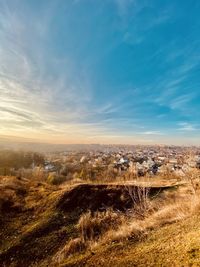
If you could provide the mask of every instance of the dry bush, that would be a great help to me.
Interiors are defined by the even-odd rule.
[[[111,228],[115,230],[117,226],[123,222],[124,216],[118,212],[114,212],[113,210],[109,209],[103,212],[95,212],[92,214],[91,210],[81,216],[77,225],[77,227],[80,233],[81,237],[84,241],[91,240],[96,240],[109,229]]]
[[[64,176],[58,175],[54,173],[50,173],[48,176],[47,181],[49,184],[54,185],[59,185],[65,182],[66,181],[66,177]]]
[[[185,172],[185,176],[191,186],[191,187],[193,194],[196,194],[198,189],[199,189],[200,177],[200,171],[197,169],[193,169]]]
[[[138,217],[141,218],[145,217],[151,209],[151,203],[149,197],[150,187],[146,187],[138,186],[135,187],[131,186],[125,186],[125,188],[128,192],[133,204],[133,214]]]
[[[66,257],[75,253],[83,251],[87,247],[87,243],[81,238],[77,238],[70,240],[62,249],[62,250],[57,253],[53,260],[53,262],[57,263],[61,263]]]
[[[133,240],[137,241],[138,240],[146,234],[145,228],[143,222],[139,220],[135,220],[133,221],[127,220],[127,221],[119,226],[117,230],[113,231],[113,229],[111,229],[105,233],[105,234],[101,239],[99,243],[100,244],[105,244],[109,243],[122,242],[130,239]]]
[[[118,225],[122,224],[124,220],[124,216],[120,213],[109,209],[107,211],[101,212],[96,212],[92,213],[90,210],[82,215],[79,220],[77,226],[80,236],[77,238],[71,240],[64,246],[62,250],[57,253],[53,260],[56,263],[61,263],[66,257],[78,252],[80,252],[86,249],[86,248],[90,248],[97,244],[98,244],[99,239],[110,229],[115,230],[113,229],[117,229]]]

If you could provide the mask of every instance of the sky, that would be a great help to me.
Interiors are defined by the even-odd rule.
[[[14,136],[55,143],[155,144],[200,145],[200,1],[196,0],[103,0],[0,0],[0,136]]]

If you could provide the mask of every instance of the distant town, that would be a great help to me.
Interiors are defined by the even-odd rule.
[[[57,167],[60,162],[61,173],[66,163],[75,169],[82,166],[86,166],[91,169],[95,169],[99,168],[106,169],[118,174],[129,173],[138,176],[143,176],[147,174],[153,175],[165,172],[167,171],[172,172],[180,176],[184,176],[186,172],[194,168],[200,168],[200,148],[170,147],[159,147],[161,146],[145,147],[136,146],[128,147],[106,146],[100,151],[96,150],[88,152],[67,152],[53,153],[49,155],[44,167],[46,171],[58,171]]]
[[[200,148],[196,147],[157,146],[140,146],[92,145],[88,146],[87,145],[79,147],[77,146],[67,150],[61,151],[41,153],[33,152],[11,152],[6,154],[8,154],[7,158],[11,157],[10,164],[5,163],[5,149],[1,160],[3,168],[0,169],[2,175],[19,175],[32,177],[37,176],[43,177],[44,179],[59,183],[75,180],[80,181],[105,181],[130,180],[137,178],[147,176],[152,177],[156,176],[179,177],[185,177],[189,172],[200,169]],[[13,157],[15,162],[14,167],[12,164]]]

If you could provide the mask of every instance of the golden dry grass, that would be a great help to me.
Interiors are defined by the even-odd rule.
[[[144,239],[138,241],[132,240],[125,241],[118,243],[114,243],[97,247],[92,254],[89,251],[83,254],[78,254],[73,257],[66,259],[61,266],[64,267],[72,266],[103,267],[109,267],[113,266],[120,267],[130,267],[134,266],[141,267],[145,266],[152,267],[158,266],[167,267],[171,266],[176,267],[186,267],[193,266],[195,267],[200,266],[200,215],[198,214],[172,224],[168,224],[163,227],[152,230],[148,234]]]
[[[142,219],[134,210],[130,210],[126,215],[118,214],[111,210],[104,212],[98,212],[94,213],[88,212],[82,215],[78,223],[77,227],[79,231],[79,239],[72,240],[70,245],[74,247],[77,243],[77,249],[70,249],[68,244],[66,257],[70,255],[70,253],[76,253],[83,249],[95,250],[102,246],[126,242],[130,240],[134,242],[142,241],[152,230],[154,231],[161,228],[166,225],[182,221],[200,212],[200,199],[199,192],[194,194],[190,184],[174,190],[165,192],[155,199],[148,199],[149,202],[147,210],[142,210],[144,213]],[[85,243],[85,245],[81,247],[78,242]],[[144,193],[145,201],[147,201],[147,195]]]
[[[82,239],[86,241],[89,240],[96,240],[102,235],[109,229],[111,228],[116,231],[117,226],[123,222],[124,217],[121,213],[108,209],[108,210],[101,212],[94,212],[93,214],[89,211],[81,216],[77,225],[77,228],[80,233]]]
[[[2,178],[2,192],[13,192],[9,196],[13,202],[12,206],[18,202],[23,208],[19,211],[11,209],[2,221],[1,237],[4,242],[1,247],[0,256],[0,262],[6,266],[41,266],[95,266],[120,266],[162,266],[153,264],[162,264],[166,260],[159,250],[163,253],[169,252],[174,256],[170,258],[178,262],[169,246],[177,246],[177,255],[181,254],[178,248],[188,251],[190,256],[194,254],[194,263],[198,257],[198,238],[195,238],[192,227],[196,227],[195,234],[199,233],[200,226],[197,222],[197,217],[200,221],[200,193],[198,187],[193,190],[191,183],[178,187],[170,188],[152,197],[147,196],[145,191],[140,201],[145,200],[147,205],[142,210],[142,215],[135,211],[136,207],[121,212],[108,208],[100,206],[96,208],[97,200],[98,194],[103,192],[102,199],[109,196],[115,204],[117,195],[121,192],[119,186],[108,187],[96,185],[84,186],[58,187],[54,187],[47,184],[25,179],[19,180],[15,178]],[[159,237],[159,233],[176,239],[171,243],[165,238]],[[183,246],[178,237],[185,239],[188,245]],[[191,244],[189,237],[191,237],[195,245]],[[90,202],[95,202],[95,206],[91,206]],[[16,238],[12,238],[15,231]],[[13,264],[10,263],[14,256]],[[79,193],[89,192],[83,195]],[[183,236],[185,231],[187,238]],[[87,210],[91,207],[96,209]],[[196,225],[192,222],[196,220]],[[156,259],[159,255],[160,260]],[[183,223],[187,221],[188,225]]]
[[[150,212],[148,211],[143,220],[133,217],[131,212],[122,223],[118,225],[117,229],[110,228],[101,235],[99,239],[89,244],[89,249],[78,253],[75,253],[73,257],[66,257],[61,266],[106,266],[158,266],[200,266],[200,194],[199,190],[193,191],[190,183],[175,190],[164,192],[159,198],[153,199],[151,204],[153,208]]]

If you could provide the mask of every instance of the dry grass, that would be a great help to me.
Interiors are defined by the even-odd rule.
[[[79,237],[71,240],[57,253],[53,260],[56,263],[61,263],[66,257],[71,255],[75,253],[78,253],[86,249],[90,249],[96,244],[98,244],[99,239],[110,229],[117,229],[118,225],[123,223],[124,217],[121,213],[109,209],[102,212],[98,212],[98,211],[93,213],[89,211],[83,214],[80,218],[76,226],[79,233]]]
[[[154,211],[147,215],[143,220],[133,219],[129,217],[124,224],[120,225],[117,231],[113,231],[111,228],[103,237],[100,243],[105,243],[120,242],[129,239],[134,239],[138,240],[151,230],[161,227],[165,225],[180,221],[199,212],[200,210],[200,196],[196,195],[189,195],[183,199],[183,196],[174,200],[169,203],[169,199],[162,201],[162,205],[156,206],[158,202],[152,203],[152,207],[154,204]]]
[[[107,230],[111,228],[111,229],[115,230],[117,226],[123,222],[124,217],[121,213],[117,212],[112,211],[114,210],[109,209],[108,210],[101,212],[97,212],[91,213],[93,212],[89,211],[81,216],[77,225],[77,229],[79,230],[81,237],[84,241],[92,240],[95,241],[99,239],[99,237],[103,235]]]
[[[71,194],[70,188],[64,196],[65,188],[60,189],[46,184],[38,183],[23,179],[9,178],[3,178],[1,182],[0,190],[3,201],[12,200],[12,214],[18,216],[20,212],[19,223],[13,229],[13,225],[10,226],[11,230],[22,231],[17,235],[20,242],[22,233],[29,237],[41,234],[41,238],[31,238],[23,241],[20,249],[15,248],[19,255],[25,250],[26,254],[18,257],[21,263],[26,256],[27,265],[31,261],[28,253],[31,253],[31,258],[38,257],[46,253],[48,259],[56,266],[69,258],[70,260],[86,254],[94,255],[102,248],[117,246],[125,246],[125,244],[142,244],[149,236],[153,232],[162,230],[163,226],[171,224],[175,222],[181,223],[194,214],[200,214],[200,193],[195,179],[195,191],[192,183],[176,188],[175,187],[167,190],[153,198],[149,198],[148,191],[130,192],[132,195],[132,200],[135,207],[131,210],[120,212],[110,209],[95,212],[89,211],[82,214],[79,219],[80,209],[85,211],[91,208],[88,203],[94,202],[97,198],[95,193],[88,201],[83,202],[87,194],[85,193],[83,198],[74,205],[73,212],[75,211],[71,216],[71,211],[65,210],[61,206],[55,205],[55,201],[64,203],[66,208],[66,200],[73,195],[74,199],[81,195],[81,191],[75,190],[75,194]],[[16,209],[14,214],[13,209],[19,201],[23,210]],[[15,246],[16,241],[11,243],[9,239],[5,247]],[[42,219],[42,213],[48,209],[48,213],[43,221]],[[103,188],[94,186],[94,192],[99,192]],[[49,253],[52,243],[55,248],[51,255]],[[10,229],[7,229],[9,238],[12,238]],[[28,221],[24,226],[21,221],[25,219]],[[116,203],[116,198],[114,194],[112,203]],[[15,254],[5,254],[11,257]],[[67,205],[72,206],[73,201]],[[83,205],[89,205],[84,209]],[[4,240],[8,240],[6,234]],[[57,216],[52,216],[56,212]],[[42,233],[46,233],[45,238]],[[104,195],[101,199],[105,200]],[[103,207],[99,206],[100,210]],[[38,240],[36,245],[35,240]],[[129,240],[132,242],[125,242]],[[22,211],[26,211],[26,214]]]
[[[140,198],[139,207],[139,211],[143,213],[143,217],[139,216],[135,216],[135,210],[131,211],[125,215],[116,212],[110,209],[104,212],[96,212],[92,213],[89,211],[81,216],[77,226],[79,233],[79,238],[70,241],[63,249],[60,253],[59,259],[63,259],[71,254],[87,249],[95,250],[102,245],[123,242],[131,239],[132,240],[137,241],[141,240],[151,231],[159,228],[165,225],[184,220],[200,211],[200,200],[199,193],[193,194],[193,191],[190,185],[173,191],[169,191],[164,193],[159,197],[150,201],[148,197],[148,192],[144,191],[140,191],[139,200]],[[138,195],[133,195],[133,201],[138,201]]]
[[[82,238],[78,237],[78,238],[73,239],[68,242],[55,256],[53,259],[53,262],[56,263],[60,264],[64,259],[70,255],[74,254],[75,253],[80,252],[86,249],[87,248],[87,244]]]

